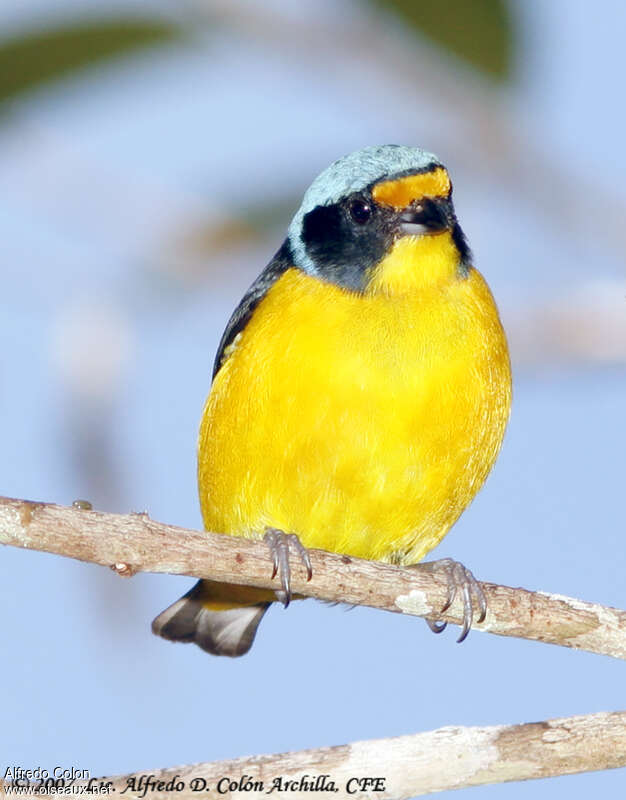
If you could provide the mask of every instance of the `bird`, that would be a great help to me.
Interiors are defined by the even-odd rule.
[[[366,147],[336,160],[312,182],[290,224],[284,242],[236,307],[218,346],[210,392],[203,411],[198,440],[198,487],[204,526],[210,532],[267,541],[282,586],[278,592],[204,580],[153,620],[152,632],[172,641],[194,642],[209,653],[234,657],[249,652],[260,621],[273,600],[290,600],[290,552],[302,560],[310,576],[309,549],[316,548],[358,558],[443,571],[450,589],[444,611],[460,591],[464,609],[463,640],[473,622],[476,605],[481,622],[487,609],[481,587],[469,570],[452,559],[419,563],[438,544],[480,490],[498,455],[509,417],[512,389],[507,341],[491,291],[477,268],[453,207],[450,173],[435,155],[416,147],[390,144]],[[439,633],[446,624],[427,619],[432,630]]]

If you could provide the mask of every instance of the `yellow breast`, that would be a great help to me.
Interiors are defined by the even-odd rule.
[[[266,525],[297,533],[304,545],[372,559],[413,564],[439,542],[480,488],[496,458],[509,414],[511,392],[508,350],[495,305],[484,279],[472,268],[466,278],[450,267],[452,242],[447,234],[436,237],[403,237],[373,277],[365,294],[349,292],[292,268],[282,275],[260,303],[216,377],[204,411],[199,440],[199,488],[205,526],[209,530],[243,536],[261,536]]]

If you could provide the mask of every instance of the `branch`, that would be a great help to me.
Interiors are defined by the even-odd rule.
[[[435,792],[472,786],[595,771],[626,766],[626,711],[571,717],[518,725],[481,727],[447,727],[424,733],[275,755],[256,756],[226,761],[192,765],[94,780],[92,786],[101,780],[119,795],[125,788],[126,797],[147,797],[151,800],[189,800],[199,796],[240,795],[252,799],[266,796],[274,786],[273,797],[295,800],[319,796],[325,787],[331,797],[359,800],[374,797],[398,800]],[[379,784],[359,785],[358,779],[381,779]],[[331,781],[337,789],[333,794]]]
[[[267,547],[263,542],[224,535],[189,530],[151,520],[146,512],[123,515],[0,497],[0,544],[53,553],[114,568],[123,576],[141,571],[185,575],[270,589],[277,588],[277,582],[271,580],[271,568]],[[626,659],[626,612],[558,595],[481,583],[489,606],[486,621],[473,625],[475,629],[505,636],[514,636]],[[398,567],[317,550],[310,550],[314,578],[308,583],[302,566],[294,563],[292,586],[295,593],[324,600],[366,606],[424,617],[441,619],[459,625],[462,621],[462,603],[459,597],[445,614],[438,613],[447,598],[447,586],[443,576],[416,569]]]

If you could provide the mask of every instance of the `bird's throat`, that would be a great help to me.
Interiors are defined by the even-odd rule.
[[[371,272],[371,276],[365,290],[365,294],[405,295],[440,286],[459,280],[462,276],[460,265],[460,254],[449,231],[441,233],[417,236],[404,236],[397,240],[390,251]]]

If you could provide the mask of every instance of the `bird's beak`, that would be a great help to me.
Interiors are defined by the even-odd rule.
[[[454,219],[454,214],[450,200],[443,197],[423,197],[413,203],[400,214],[399,221],[400,232],[405,235],[412,235],[435,234],[452,227]]]

